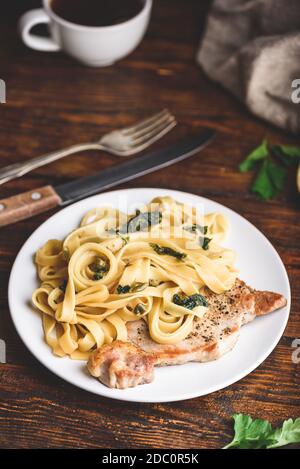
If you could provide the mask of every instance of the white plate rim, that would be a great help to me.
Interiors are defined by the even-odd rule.
[[[204,396],[223,389],[239,381],[260,366],[272,352],[279,342],[284,332],[289,319],[291,300],[291,291],[289,279],[284,265],[277,251],[267,237],[246,218],[228,207],[211,199],[188,192],[170,189],[149,187],[119,189],[100,193],[86,198],[63,208],[54,214],[37,227],[21,247],[16,257],[11,270],[8,287],[8,300],[10,315],[15,328],[19,336],[26,347],[37,360],[50,371],[63,380],[79,388],[97,395],[111,399],[132,402],[150,403],[169,402],[174,402]],[[104,195],[111,195],[124,192],[125,194],[144,191],[153,191],[154,195],[158,191],[160,195],[170,195],[180,200],[180,196],[197,198],[201,202],[213,203],[220,210],[224,209],[248,225],[250,229],[255,230],[256,234],[264,240],[269,246],[280,265],[287,289],[287,303],[286,308],[287,312],[285,320],[282,323],[281,327],[273,341],[261,356],[260,359],[233,377],[223,381],[221,385],[212,385],[204,392],[185,392],[183,396],[170,393],[169,398],[143,399],[143,392],[139,398],[124,395],[113,395],[110,388],[100,385],[97,392],[82,385],[75,380],[65,378],[61,372],[57,369],[44,362],[31,348],[29,339],[23,333],[19,326],[16,315],[13,311],[13,281],[20,257],[33,237],[37,236],[40,229],[49,222],[53,223],[54,219],[70,209],[82,205],[87,201],[97,200]]]

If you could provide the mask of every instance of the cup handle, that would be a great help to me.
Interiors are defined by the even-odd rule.
[[[60,50],[60,46],[50,37],[48,38],[36,35],[30,32],[33,27],[34,26],[41,23],[49,23],[50,19],[43,9],[36,9],[27,12],[21,16],[18,26],[21,37],[24,43],[29,47],[35,50],[42,51],[55,52]]]

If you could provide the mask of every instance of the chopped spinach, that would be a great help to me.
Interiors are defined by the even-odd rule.
[[[208,226],[204,226],[197,224],[192,224],[194,225],[184,227],[185,230],[192,233],[196,232],[200,232],[202,234],[207,234],[208,230]]]
[[[175,250],[169,247],[161,246],[157,244],[153,243],[150,243],[150,245],[154,251],[160,255],[168,255],[174,257],[179,260],[182,260],[186,258],[187,256],[186,254]]]
[[[197,224],[192,224],[194,225],[184,227],[184,229],[192,233],[196,233],[198,232],[202,234],[200,235],[206,235],[208,231],[208,226],[204,226]],[[199,243],[204,250],[208,250],[210,241],[211,241],[211,238],[200,236],[199,239]]]
[[[122,234],[128,233],[132,233],[142,231],[146,231],[150,227],[161,223],[162,219],[162,213],[159,211],[145,212],[141,212],[137,210],[135,216],[130,219],[127,223],[119,228],[119,232]]]
[[[162,219],[162,213],[158,211],[146,212],[141,212],[138,210],[136,210],[136,215],[129,219],[127,223],[125,223],[116,229],[109,229],[108,233],[112,235],[117,235],[121,237],[126,245],[128,242],[130,237],[123,236],[129,233],[132,233],[142,231],[146,231],[150,227],[161,223]]]
[[[99,257],[97,257],[93,264],[91,266],[92,271],[95,272],[93,278],[96,281],[101,279],[104,277],[105,273],[107,273],[109,269],[106,261]]]
[[[103,278],[102,274],[95,273],[93,276],[93,278],[95,281],[99,280]]]
[[[148,285],[147,283],[138,282],[134,282],[132,286],[128,285],[123,286],[119,285],[117,288],[117,293],[119,294],[130,293],[128,292],[134,293],[139,292],[145,289]]]
[[[209,243],[211,242],[212,238],[204,237],[200,237],[199,240],[200,245],[201,245],[203,250],[208,250],[209,248]]]
[[[146,311],[143,305],[139,303],[139,304],[136,305],[133,311],[135,313],[133,314],[139,315],[143,314]]]
[[[189,296],[183,293],[178,293],[180,294],[174,294],[172,299],[173,303],[179,306],[181,306],[190,310],[192,310],[197,306],[203,306],[207,307],[208,305],[206,298],[203,295],[199,294],[194,294]]]
[[[117,293],[120,294],[125,294],[130,292],[130,286],[128,285],[123,286],[119,285],[118,285],[117,289]]]

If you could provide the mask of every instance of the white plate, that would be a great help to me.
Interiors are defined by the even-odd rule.
[[[8,295],[11,315],[16,328],[22,340],[35,357],[56,375],[81,388],[100,395],[121,400],[141,402],[161,402],[182,400],[208,394],[221,389],[241,379],[262,363],[275,347],[283,333],[288,320],[290,305],[290,285],[285,268],[278,254],[264,235],[245,219],[229,209],[213,201],[194,195],[177,191],[147,188],[148,189],[129,189],[110,192],[94,196],[67,207],[50,218],[33,233],[21,249],[15,261],[10,277]],[[240,270],[240,277],[256,289],[268,289],[282,294],[289,300],[286,307],[265,317],[261,317],[242,328],[240,338],[234,350],[217,361],[203,364],[196,363],[158,368],[155,371],[155,379],[153,383],[126,390],[109,389],[86,373],[85,362],[55,357],[44,341],[40,315],[31,307],[30,300],[32,292],[37,286],[36,270],[33,261],[34,252],[50,238],[62,238],[77,226],[82,216],[89,210],[97,206],[128,202],[133,208],[137,202],[147,203],[154,197],[159,195],[169,195],[180,201],[194,206],[203,203],[205,212],[220,211],[229,217],[232,229],[226,244],[237,252],[237,266]]]

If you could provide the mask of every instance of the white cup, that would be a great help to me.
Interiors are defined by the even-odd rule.
[[[44,8],[29,11],[22,16],[19,21],[19,29],[23,42],[29,47],[35,50],[53,52],[62,50],[69,55],[86,65],[96,67],[100,67],[107,66],[126,56],[135,49],[143,37],[149,23],[152,5],[152,0],[144,0],[144,5],[141,11],[134,17],[117,25],[95,27],[75,24],[65,20],[55,14],[51,7],[51,0],[43,0],[43,4]],[[47,23],[51,34],[49,38],[36,35],[31,33],[31,30],[36,24]]]

